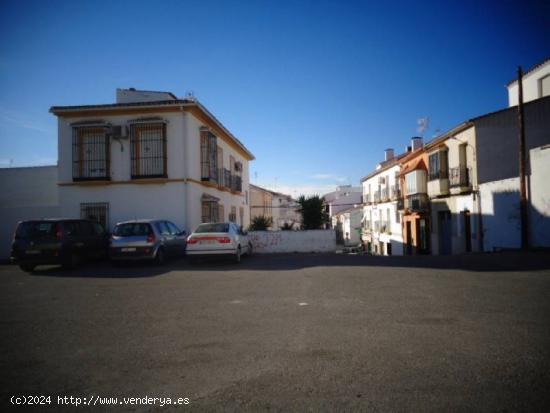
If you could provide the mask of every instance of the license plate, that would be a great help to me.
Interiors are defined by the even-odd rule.
[[[38,250],[28,250],[27,249],[26,254],[30,255],[34,254],[38,254],[41,252]]]
[[[136,250],[136,248],[121,248],[121,252],[135,252]]]
[[[213,240],[203,240],[199,242],[202,244],[213,244],[216,242]]]

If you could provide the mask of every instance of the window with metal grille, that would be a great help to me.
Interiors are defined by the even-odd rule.
[[[202,215],[201,219],[203,223],[213,223],[218,222],[219,218],[219,206],[218,202],[212,201],[202,201],[201,205]]]
[[[130,125],[131,168],[131,175],[132,179],[162,177],[167,177],[167,152],[166,125],[162,122],[152,122],[150,123],[138,123]]]
[[[85,180],[105,180],[110,178],[110,151],[109,138],[107,134],[107,126],[77,126],[73,127],[73,160],[72,169],[74,181]]]
[[[92,221],[100,223],[107,230],[109,221],[108,218],[109,203],[80,203],[80,215],[82,219],[88,219]]]
[[[216,136],[206,129],[200,129],[201,149],[201,180],[203,181],[218,182],[218,171],[217,140]]]

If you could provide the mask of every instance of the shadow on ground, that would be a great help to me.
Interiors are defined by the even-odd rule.
[[[362,255],[324,254],[268,254],[246,257],[238,264],[228,260],[212,259],[205,259],[198,263],[192,265],[185,259],[171,261],[162,266],[156,266],[146,263],[133,263],[120,267],[112,267],[109,262],[89,263],[77,269],[71,270],[64,270],[58,267],[40,267],[33,272],[34,276],[113,278],[136,278],[162,276],[172,271],[254,271],[258,270],[275,271],[288,271],[314,267],[351,267],[356,266],[441,269],[455,269],[469,271],[484,272],[515,271],[524,272],[544,270],[550,270],[550,253],[546,251],[526,252],[511,251],[507,252],[446,256],[395,256],[389,257]]]

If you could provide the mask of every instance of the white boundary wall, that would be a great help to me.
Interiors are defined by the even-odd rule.
[[[320,252],[336,252],[336,235],[334,230],[306,230],[304,231],[251,231],[248,235],[249,239],[252,244],[254,253],[286,253],[301,252],[305,253]]]

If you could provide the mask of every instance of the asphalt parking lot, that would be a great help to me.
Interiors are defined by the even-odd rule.
[[[104,262],[68,272],[49,267],[27,275],[14,266],[0,266],[1,345],[0,356],[2,405],[15,411],[28,411],[30,406],[13,406],[8,403],[12,395],[59,395],[81,397],[151,397],[190,398],[182,410],[215,411],[550,411],[550,253],[505,253],[456,257],[380,257],[333,255],[279,255],[244,258],[242,263],[220,262],[189,266],[183,259],[161,267],[135,266],[114,269]],[[78,411],[174,411],[176,406],[122,405],[117,408],[79,406]],[[75,411],[76,407],[55,405],[35,407],[35,411]]]

